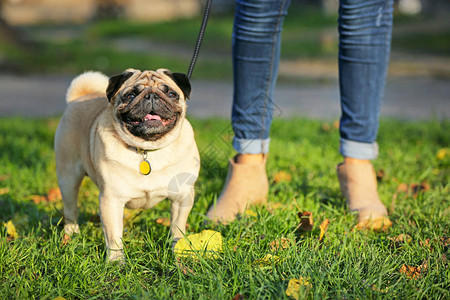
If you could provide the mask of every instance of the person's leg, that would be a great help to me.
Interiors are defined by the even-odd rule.
[[[338,176],[342,191],[347,201],[350,210],[358,212],[359,222],[365,222],[369,219],[373,220],[387,215],[386,209],[379,199],[376,188],[376,177],[370,161],[376,158],[378,154],[378,146],[376,142],[381,101],[383,95],[390,50],[392,23],[393,0],[341,0],[339,10],[339,71],[342,115],[340,121],[340,152],[344,157],[344,163],[338,166]]]
[[[278,70],[282,24],[291,0],[237,0],[234,26],[232,51],[233,59],[234,91],[232,113],[232,124],[235,135],[233,145],[238,154],[230,163],[227,179],[223,190],[216,203],[209,210],[207,214],[208,218],[225,222],[233,220],[237,214],[242,213],[247,205],[257,203],[265,200],[268,190],[268,183],[265,169],[266,155],[269,150],[269,132],[272,119],[273,103],[272,97]]]

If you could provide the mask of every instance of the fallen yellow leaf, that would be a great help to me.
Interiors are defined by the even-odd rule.
[[[3,195],[9,193],[9,188],[7,187],[3,188],[0,188],[0,195]]]
[[[287,296],[291,297],[297,300],[299,299],[300,292],[303,288],[307,293],[312,286],[313,285],[309,282],[309,278],[301,277],[297,278],[299,279],[290,279],[288,283],[288,286],[285,292]]]
[[[60,296],[57,297],[52,299],[53,300],[66,300],[64,297]]]
[[[16,239],[19,236],[14,225],[12,221],[11,220],[4,224],[4,225],[7,229],[7,235],[9,235],[12,239]]]
[[[210,258],[217,258],[217,252],[221,252],[223,248],[223,239],[221,233],[211,230],[204,230],[200,233],[192,234],[179,240],[174,247],[174,251],[176,255],[180,256],[189,257],[189,256],[194,257],[198,254]]]
[[[292,180],[292,176],[288,173],[284,171],[280,171],[274,175],[274,179],[272,180],[276,183],[283,182],[290,182]]]
[[[330,222],[329,219],[325,219],[321,224],[319,227],[320,228],[320,232],[319,241],[321,241],[325,233]]]
[[[244,213],[247,217],[248,216],[257,217],[257,213],[254,211],[250,209],[246,209]]]
[[[448,155],[450,155],[450,148],[442,148],[440,149],[439,149],[436,155],[436,157],[438,160],[442,160]]]
[[[266,254],[263,258],[255,260],[254,263],[256,265],[262,267],[268,266],[275,262],[279,261],[280,257],[275,255],[270,254]]]

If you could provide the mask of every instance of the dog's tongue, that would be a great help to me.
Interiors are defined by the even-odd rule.
[[[162,121],[160,116],[156,115],[148,114],[144,117],[144,121],[147,120],[157,120]]]

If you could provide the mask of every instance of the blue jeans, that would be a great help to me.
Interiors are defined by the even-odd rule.
[[[362,159],[375,159],[379,153],[376,141],[381,100],[383,95],[390,50],[393,4],[393,0],[340,0],[338,25],[339,33],[339,78],[342,114],[340,121],[340,152],[343,156]],[[232,115],[232,123],[235,134],[233,146],[240,153],[256,154],[269,152],[269,134],[273,111],[273,93],[278,71],[282,25],[291,0],[236,0],[237,4],[233,32],[233,43],[232,47],[233,61],[234,89]]]

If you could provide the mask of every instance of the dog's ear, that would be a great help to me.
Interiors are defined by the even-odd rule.
[[[182,73],[172,73],[168,71],[164,72],[164,73],[172,79],[183,92],[186,99],[190,98],[191,89],[191,85],[189,79],[186,74]]]
[[[132,72],[125,72],[125,73],[111,77],[109,80],[109,83],[106,92],[108,100],[111,101],[113,97],[117,92],[126,80],[130,78],[133,74]]]

